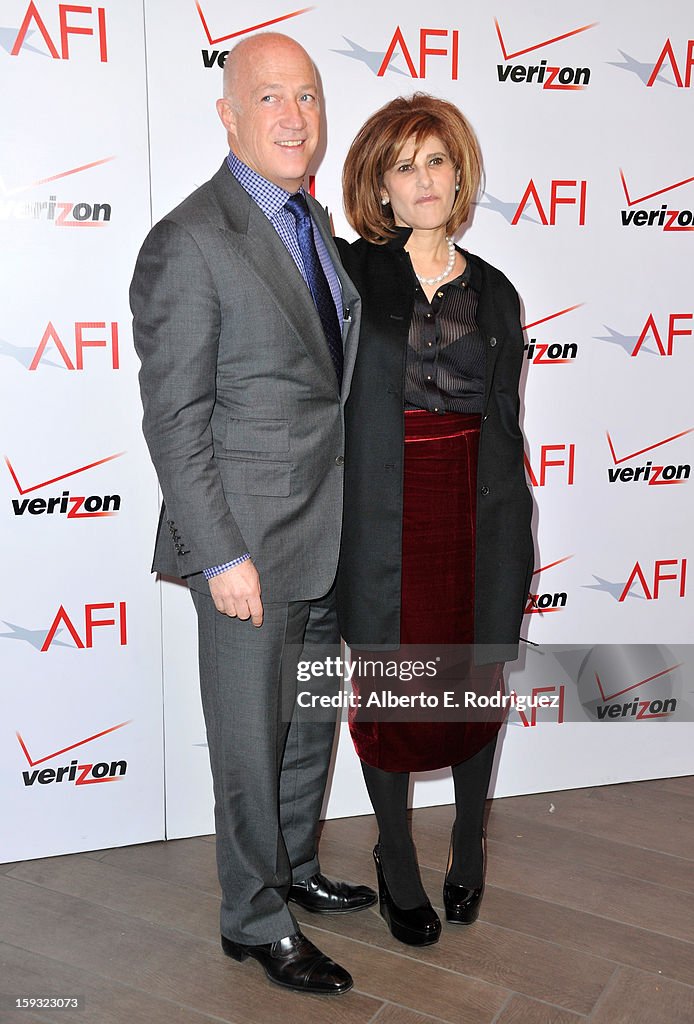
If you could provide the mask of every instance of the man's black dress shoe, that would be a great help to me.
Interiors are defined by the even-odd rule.
[[[291,885],[287,899],[294,902],[306,910],[314,913],[335,914],[349,913],[364,909],[376,903],[377,896],[374,890],[364,885],[354,885],[341,881],[333,881],[318,872],[305,880]]]
[[[376,867],[379,891],[380,912],[387,924],[394,938],[408,945],[420,946],[437,943],[441,932],[441,921],[428,900],[422,905],[409,909],[401,909],[393,900],[385,879],[380,857],[380,848],[378,844],[372,851]]]
[[[302,992],[317,994],[341,994],[352,988],[353,980],[349,973],[313,945],[301,932],[297,933],[268,944],[246,945],[237,943],[221,935],[221,945],[225,954],[240,962],[251,956],[262,965],[269,980],[276,984]]]

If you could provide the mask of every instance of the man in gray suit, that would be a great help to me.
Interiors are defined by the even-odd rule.
[[[286,713],[288,675],[282,663],[323,656],[339,641],[333,595],[340,535],[344,453],[343,412],[356,352],[360,299],[341,267],[323,210],[300,188],[319,139],[320,103],[316,71],[306,52],[289,37],[269,32],[247,38],[228,55],[224,75],[224,97],[216,105],[232,150],[218,172],[152,229],[139,255],[131,289],[135,345],[142,364],[143,427],[164,497],[153,569],[188,581],[198,615],[201,688],[214,784],[218,866],[222,893],[222,948],[235,959],[256,958],[273,982],[306,992],[340,993],[352,987],[352,977],[303,937],[286,900],[315,912],[342,913],[372,905],[376,895],[370,888],[331,881],[319,872],[315,833],[327,778],[335,721],[307,721],[293,697]],[[336,679],[323,693],[338,692]]]

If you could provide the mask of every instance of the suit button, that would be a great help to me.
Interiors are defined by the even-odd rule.
[[[489,338],[489,343],[491,347],[495,347],[497,343],[497,338],[493,336]]]
[[[335,462],[336,466],[340,467],[344,465],[344,456],[340,455],[335,458]]]
[[[489,494],[489,489],[487,485],[483,485],[481,488],[481,494],[485,496]]]

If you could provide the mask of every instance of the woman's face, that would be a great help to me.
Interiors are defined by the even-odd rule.
[[[450,216],[455,198],[458,175],[444,144],[438,136],[432,135],[422,141],[415,156],[414,137],[410,138],[402,147],[393,166],[384,173],[381,195],[389,200],[397,226],[431,230],[445,226]]]

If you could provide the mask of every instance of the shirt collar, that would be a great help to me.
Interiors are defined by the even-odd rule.
[[[283,209],[291,193],[265,178],[240,160],[231,149],[226,160],[229,169],[239,183],[247,192],[260,208],[267,218],[271,220]],[[303,189],[299,189],[299,193],[303,195]]]

